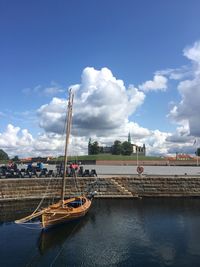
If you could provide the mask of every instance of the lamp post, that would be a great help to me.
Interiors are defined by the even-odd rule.
[[[138,146],[136,146],[136,155],[137,165],[138,167]]]
[[[196,163],[198,167],[199,165],[199,160],[200,148],[197,147],[196,150]]]
[[[200,154],[200,148],[198,146],[199,142],[198,139],[195,139],[193,145],[194,146],[195,144],[196,150],[195,152],[196,156],[196,165],[199,166],[199,158],[198,158]]]

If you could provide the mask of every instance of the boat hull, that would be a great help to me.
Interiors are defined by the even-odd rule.
[[[45,230],[51,227],[57,226],[57,225],[77,220],[85,216],[89,209],[91,205],[91,200],[86,197],[77,197],[79,198],[75,198],[69,199],[64,201],[64,203],[58,202],[58,203],[51,206],[42,214],[42,226]]]

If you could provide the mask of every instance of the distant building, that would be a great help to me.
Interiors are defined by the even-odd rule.
[[[35,157],[23,158],[19,160],[23,163],[26,163],[33,162],[31,163],[36,162],[41,162],[45,163],[48,162],[48,161],[53,159],[54,158],[50,156],[48,157]]]
[[[89,138],[88,145],[88,155],[91,155],[91,138]]]
[[[177,154],[176,156],[176,160],[190,160],[195,159],[193,157],[187,154]]]
[[[26,157],[28,158],[23,158],[19,160],[23,163],[32,162],[32,157]]]
[[[133,151],[131,155],[145,156],[146,154],[146,147],[144,143],[143,146],[139,146],[135,144],[132,144]],[[99,149],[100,153],[111,154],[112,152],[112,146],[100,146]],[[91,138],[89,138],[88,147],[88,155],[91,155],[91,144],[92,146]],[[129,131],[128,136],[128,142],[131,143],[131,136]]]
[[[128,138],[128,142],[131,143],[131,136],[129,131]]]
[[[135,144],[132,144],[133,150],[132,155],[145,156],[146,154],[146,147],[144,143],[143,146],[139,146]],[[131,143],[131,136],[129,131],[128,136],[128,142]]]
[[[140,155],[145,156],[146,154],[146,147],[144,143],[143,146],[139,146],[135,144],[132,144],[133,148],[132,156],[133,155]]]
[[[180,154],[176,153],[176,156],[172,157],[173,156],[169,157],[166,157],[167,160],[192,160],[195,158],[187,154],[182,154],[184,153]]]
[[[111,154],[112,152],[112,145],[111,147],[107,146],[103,147],[104,146],[100,147],[100,152],[103,153],[107,153]]]

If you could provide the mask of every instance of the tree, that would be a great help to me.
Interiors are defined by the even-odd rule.
[[[19,158],[16,154],[16,157],[15,155],[13,159],[11,159],[15,162],[18,162],[19,160]]]
[[[96,141],[91,144],[90,145],[90,154],[92,155],[99,154],[100,150],[100,148],[97,141]]]
[[[117,139],[114,143],[114,145],[112,147],[112,154],[115,155],[120,155],[122,151],[122,145],[120,141],[118,140]]]
[[[200,156],[200,148],[197,148],[196,153],[197,156]]]
[[[122,143],[122,149],[121,154],[124,155],[131,155],[133,151],[133,148],[130,142],[126,141]]]
[[[0,160],[9,160],[8,154],[4,151],[5,150],[0,149]]]

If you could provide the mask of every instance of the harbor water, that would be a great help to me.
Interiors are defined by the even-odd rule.
[[[29,212],[30,207],[34,208],[37,204],[30,202],[1,204],[0,225],[0,266],[3,267],[42,266],[40,267],[51,266],[120,266],[124,267],[131,266],[155,267],[160,266],[174,266],[178,267],[191,266],[199,266],[200,258],[200,198],[145,198],[140,200],[126,199],[95,199],[92,207],[87,216],[79,221],[63,225],[45,232],[40,229],[38,224],[30,225],[16,225],[13,221]]]

